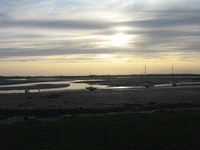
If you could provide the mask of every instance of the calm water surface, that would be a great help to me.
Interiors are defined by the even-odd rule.
[[[72,80],[70,81],[61,81],[43,82],[25,83],[20,84],[4,85],[0,85],[0,87],[16,87],[21,86],[19,87],[32,86],[42,84],[70,84],[70,86],[66,87],[57,88],[43,89],[31,89],[30,92],[44,92],[57,91],[61,91],[78,90],[87,90],[84,88],[90,86],[89,84],[85,83],[78,83],[76,82],[96,81],[100,81],[98,80]],[[99,89],[125,89],[140,88],[144,88],[146,87],[136,86],[126,86],[110,87],[107,85],[91,85],[98,88]],[[26,91],[22,90],[0,90],[0,93],[23,93]],[[155,85],[155,87],[168,87],[172,85],[170,84],[158,84],[160,85]],[[179,85],[184,84],[200,84],[200,82],[187,82],[182,83],[178,83]]]
[[[85,86],[86,87],[90,85],[86,83],[75,83],[77,82],[90,81],[94,81],[94,80],[75,80],[71,81],[60,81],[46,82],[42,82],[26,83],[19,84],[5,85],[0,85],[0,87],[17,87],[21,86],[19,87],[31,86],[43,84],[55,84],[53,85],[60,84],[70,84],[70,86],[66,87],[57,88],[43,89],[31,89],[30,92],[40,92],[38,91],[43,92],[54,91],[58,91],[75,90],[85,90]],[[0,90],[0,93],[23,93],[26,91],[24,90]],[[98,89],[102,89],[107,88],[109,87],[106,85],[92,85],[98,88]],[[96,79],[95,82],[96,81],[97,81]]]

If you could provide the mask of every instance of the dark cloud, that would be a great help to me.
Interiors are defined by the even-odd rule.
[[[127,32],[127,34],[138,35],[139,35],[141,40],[140,41],[135,43],[138,47],[153,47],[156,45],[160,45],[160,49],[167,48],[170,50],[172,47],[176,47],[181,45],[179,44],[183,45],[184,42],[184,46],[189,45],[200,45],[198,41],[196,40],[200,38],[200,31],[195,31],[197,32],[192,31],[192,32],[187,31],[169,30],[149,30],[149,31],[131,32]],[[194,49],[191,46],[189,50],[191,51]],[[193,50],[196,51],[196,49]]]
[[[130,21],[122,23],[122,25],[134,27],[147,28],[156,28],[158,29],[164,27],[182,26],[195,25],[200,25],[200,16],[194,16],[196,17],[179,18],[162,18],[150,19],[138,21]]]
[[[76,55],[73,57],[69,57],[61,58],[63,57],[55,58],[48,58],[40,57],[27,59],[25,58],[16,59],[15,57],[15,59],[5,60],[1,59],[3,60],[0,59],[0,62],[6,62],[4,61],[15,62],[39,62],[37,61],[41,62],[50,61],[54,63],[60,63],[64,62],[64,63],[68,62],[69,63],[73,63],[78,61],[81,62],[79,61],[84,62],[96,62],[94,63],[100,62],[101,64],[102,60],[101,58],[97,58],[93,56],[95,55],[90,56],[92,55],[84,55],[84,57],[81,55]]]
[[[5,27],[3,28],[12,27],[18,27],[25,28],[23,27],[32,28],[43,28],[60,29],[67,29],[86,30],[84,29],[88,30],[105,29],[110,27],[109,24],[102,22],[94,21],[76,20],[40,20],[16,20],[12,19],[14,20],[0,20],[0,27]]]
[[[105,22],[100,21],[72,20],[16,20],[14,19],[0,20],[0,27],[5,27],[3,28],[10,27],[18,27],[25,28],[23,27],[32,28],[42,28],[61,29],[74,29],[78,30],[85,29],[89,30],[106,29],[110,29],[111,27],[118,26],[141,27],[139,28],[153,28],[170,27],[175,26],[194,25],[199,25],[200,23],[200,17],[198,16],[193,16],[195,17],[179,18],[164,18],[166,17],[161,18],[149,19],[137,21],[120,22],[115,22],[117,23],[105,21]]]
[[[1,12],[0,13],[0,18],[6,18],[5,14]]]
[[[4,13],[0,11],[0,19],[2,20],[11,19],[13,18]]]
[[[116,53],[125,52],[126,50],[122,48],[113,48],[95,49],[89,48],[91,49],[81,48],[77,49],[71,48],[49,49],[30,49],[32,48],[27,49],[9,48],[5,49],[0,49],[1,57],[14,57],[31,56],[46,56],[59,55],[63,55],[80,54],[100,54],[104,53],[111,54]]]

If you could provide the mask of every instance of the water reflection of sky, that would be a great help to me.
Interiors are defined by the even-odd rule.
[[[25,83],[20,84],[4,85],[0,85],[0,87],[21,87],[32,86],[42,84],[55,84],[53,85],[60,84],[70,84],[70,86],[66,87],[57,88],[43,89],[31,89],[30,91],[31,93],[38,92],[43,92],[60,91],[78,90],[86,90],[85,87],[91,86],[91,85],[87,83],[83,83],[83,82],[94,81],[101,81],[99,80],[73,80],[69,81],[59,81],[43,82]],[[127,86],[110,87],[108,85],[104,85],[92,84],[93,87],[97,87],[97,89],[123,89],[134,88],[138,88],[138,86],[131,86],[125,87]],[[26,91],[24,90],[0,90],[0,93],[23,93]]]
[[[86,90],[85,87],[91,86],[87,83],[83,83],[83,82],[94,81],[100,81],[98,80],[72,80],[70,81],[59,81],[43,82],[25,83],[20,84],[4,85],[0,85],[0,87],[21,87],[38,85],[43,84],[55,84],[53,85],[60,84],[70,84],[70,86],[66,87],[57,88],[43,89],[31,89],[30,91],[31,93],[38,92],[43,92],[60,91],[78,90]],[[96,89],[126,89],[145,88],[141,86],[122,86],[110,87],[107,85],[103,85],[93,84],[91,85],[98,88]],[[24,90],[0,90],[0,93],[23,93],[26,91]],[[200,82],[185,82],[181,83],[178,83],[178,85],[181,85],[200,84]],[[160,85],[155,85],[155,87],[169,87],[172,85],[170,84],[158,84]]]
[[[46,82],[42,82],[26,83],[19,84],[5,85],[0,85],[0,87],[20,87],[33,86],[43,84],[55,84],[53,85],[60,84],[70,84],[70,86],[66,87],[57,88],[43,89],[31,89],[30,92],[40,92],[38,91],[43,92],[54,91],[58,91],[75,90],[85,90],[85,86],[86,87],[90,85],[86,83],[76,83],[78,82],[91,81],[95,81],[93,80],[74,80],[70,81],[62,81]],[[0,93],[23,93],[26,91],[24,90],[0,90]],[[94,86],[98,88],[98,89],[102,89],[108,87],[105,85],[92,85]]]
[[[8,79],[6,80],[17,81],[23,81],[28,79]]]

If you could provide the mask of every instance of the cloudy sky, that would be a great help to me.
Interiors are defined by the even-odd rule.
[[[92,74],[127,74],[142,73],[145,65],[147,66],[147,73],[171,73],[171,67],[174,66],[174,73],[200,73],[200,0],[103,0],[0,0],[0,75],[86,75],[90,72]]]

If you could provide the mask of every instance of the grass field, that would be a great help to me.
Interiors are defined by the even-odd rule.
[[[0,149],[3,150],[72,150],[151,150],[186,150],[190,149],[195,150],[200,150],[200,111],[196,110],[189,110],[187,111],[181,111],[159,112],[148,114],[134,113],[126,114],[80,117],[69,117],[56,122],[47,123],[41,122],[30,122],[18,123],[10,125],[0,125]]]

